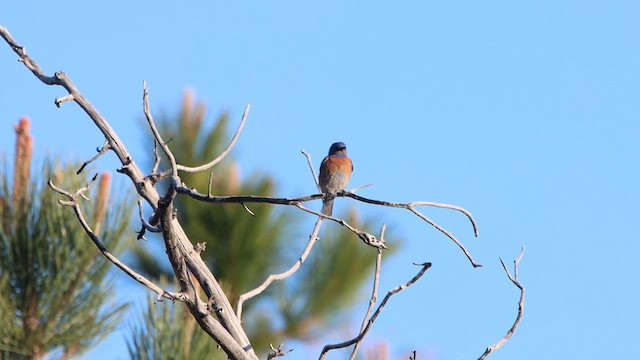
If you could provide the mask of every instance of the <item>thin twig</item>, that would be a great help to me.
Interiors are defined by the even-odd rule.
[[[311,157],[305,150],[301,150],[301,152],[306,158],[311,172],[315,183],[317,188],[320,193],[322,193],[322,191],[320,187],[318,178],[316,175],[312,162]]]
[[[384,201],[366,198],[355,194],[351,192],[346,192],[342,195],[338,194],[337,196],[344,196],[353,198],[353,199],[372,204],[385,206],[390,207],[404,208],[407,209],[414,208],[418,206],[426,206],[431,207],[444,208],[454,210],[462,213],[468,218],[472,225],[475,237],[479,236],[478,235],[478,230],[477,225],[473,217],[469,211],[461,207],[449,204],[443,203],[431,202],[423,201],[419,201],[408,203],[400,203]]]
[[[519,257],[514,262],[514,276],[511,275],[502,258],[500,260],[508,278],[520,291],[520,296],[518,304],[518,311],[516,319],[511,327],[503,338],[495,344],[487,348],[484,353],[480,356],[479,360],[484,360],[489,354],[498,349],[506,343],[516,331],[523,316],[525,295],[525,289],[518,279],[518,266],[524,254],[524,247],[523,245]]]
[[[255,216],[255,213],[254,213],[247,207],[245,203],[241,203],[241,204],[246,211],[252,216]]]
[[[258,295],[268,288],[269,285],[275,281],[279,280],[283,280],[291,276],[301,267],[302,263],[306,260],[318,238],[318,234],[323,218],[318,218],[306,246],[297,261],[287,270],[278,274],[271,274],[257,287],[245,293],[240,296],[237,305],[236,315],[239,320],[241,318],[244,302]]]
[[[111,148],[108,141],[105,140],[105,142],[101,148],[97,148],[96,151],[98,152],[95,156],[88,160],[84,162],[77,172],[76,173],[76,174],[80,174],[87,165],[96,160],[102,155],[107,152]]]
[[[425,206],[443,208],[449,209],[461,212],[468,218],[472,225],[476,238],[478,235],[478,229],[475,221],[469,211],[461,207],[449,204],[422,201],[407,203],[398,203],[378,200],[366,198],[355,194],[351,192],[343,192],[342,195],[367,203],[378,205],[407,209],[448,237],[460,248],[471,263],[473,267],[482,267],[482,265],[475,262],[471,255],[458,239],[452,234],[416,209],[417,206]]]
[[[473,267],[477,268],[483,266],[480,264],[475,262],[471,255],[466,248],[455,236],[448,231],[420,212],[416,210],[412,205],[407,208],[413,213],[423,220],[431,225],[449,238],[460,248],[471,263]]]
[[[154,143],[154,149],[153,147],[154,156],[155,162],[154,160],[154,165],[151,172],[153,174],[157,174],[158,169],[161,161],[158,151],[158,142],[155,138],[153,139]]]
[[[161,136],[158,130],[150,110],[148,98],[148,88],[145,81],[143,81],[143,111],[145,115],[150,128],[156,141],[160,146],[169,159],[170,161],[173,176],[178,177],[176,161],[174,156],[167,144],[167,143],[163,141]]]
[[[361,333],[365,330],[367,323],[369,317],[377,299],[377,294],[378,290],[379,280],[381,269],[382,253],[382,249],[378,247],[377,252],[374,274],[373,287],[371,296],[368,307],[362,322],[360,332]],[[361,341],[357,341],[354,346],[350,359],[351,360],[355,359],[361,343]],[[386,228],[386,224],[383,224],[381,229],[380,236],[380,240],[384,243],[384,235]]]
[[[354,193],[361,190],[362,189],[373,186],[375,184],[371,183],[366,184],[362,185],[361,185],[348,191],[349,192]]]
[[[161,229],[156,226],[153,225],[144,218],[142,199],[139,199],[138,202],[139,216],[141,223],[142,228],[141,229],[137,237],[138,240],[148,240],[144,237],[145,231],[148,231],[147,230],[154,233],[160,233]]]
[[[213,175],[213,171],[209,174],[208,191],[208,196],[211,197],[212,195],[212,191]]]
[[[294,205],[304,211],[325,219],[331,220],[345,227],[349,230],[355,234],[366,244],[373,247],[380,249],[388,249],[384,243],[382,239],[378,239],[373,235],[364,231],[359,230],[348,223],[344,220],[340,218],[333,217],[310,209],[298,203]]]
[[[242,131],[249,113],[250,107],[249,103],[245,108],[242,117],[241,121],[231,141],[227,147],[218,157],[206,164],[194,167],[186,166],[182,165],[178,165],[177,168],[179,170],[192,173],[206,170],[211,168],[217,164],[224,159],[235,145]]]
[[[276,349],[271,343],[270,346],[271,351],[267,356],[267,360],[269,360],[273,359],[277,357],[283,356],[293,351],[294,350],[293,348],[288,350],[283,350],[284,344],[280,344]]]
[[[431,263],[424,263],[422,264],[414,264],[422,267],[420,271],[410,280],[406,283],[399,286],[389,291],[383,300],[369,320],[364,330],[359,333],[359,335],[352,339],[338,344],[330,344],[325,346],[322,351],[319,358],[320,360],[324,359],[328,351],[336,349],[350,346],[363,339],[370,329],[374,322],[381,312],[391,296],[405,289],[413,284],[420,279],[427,270],[431,267]]]

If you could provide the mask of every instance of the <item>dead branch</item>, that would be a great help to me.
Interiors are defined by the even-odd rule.
[[[470,213],[464,208],[449,204],[422,201],[407,203],[399,203],[370,199],[357,195],[351,192],[345,192],[343,195],[366,203],[390,207],[403,208],[410,211],[420,218],[434,227],[448,237],[460,248],[471,263],[473,267],[481,267],[482,265],[475,262],[468,251],[456,237],[448,231],[440,226],[432,220],[417,210],[416,207],[421,206],[425,206],[443,208],[449,209],[461,212],[468,218],[472,225],[476,238],[478,235],[478,229],[475,221]]]
[[[318,233],[321,227],[322,218],[318,218],[318,219],[306,245],[298,260],[287,270],[281,273],[269,275],[265,281],[257,287],[245,293],[240,296],[237,305],[237,318],[241,319],[244,302],[258,295],[268,288],[269,285],[275,281],[283,280],[291,276],[300,268],[302,264],[307,258],[318,239]]]
[[[389,291],[383,300],[369,320],[363,331],[360,332],[359,335],[352,339],[338,344],[329,344],[324,347],[319,358],[321,360],[325,358],[328,351],[350,346],[362,340],[368,332],[390,298],[392,296],[405,289],[418,281],[431,266],[430,262],[420,264],[414,264],[422,267],[420,271],[410,280],[406,283],[399,286]]]
[[[412,208],[419,206],[426,206],[431,207],[444,208],[453,210],[458,211],[464,214],[470,221],[474,231],[474,234],[477,238],[478,234],[478,230],[477,225],[473,217],[469,211],[461,207],[449,204],[433,202],[419,201],[408,203],[400,203],[371,199],[360,196],[352,192],[345,192],[342,196],[350,197],[356,200],[367,203],[372,204],[390,207],[403,208],[407,209]]]
[[[295,349],[283,350],[284,344],[280,344],[276,349],[271,343],[270,347],[271,351],[267,356],[267,360],[269,360],[273,359],[277,357],[283,356],[293,351]]]
[[[325,219],[331,220],[345,227],[355,234],[366,244],[370,246],[375,247],[379,249],[388,249],[385,245],[382,239],[378,240],[375,236],[369,233],[360,230],[354,227],[342,219],[326,215],[320,212],[315,211],[305,207],[300,204],[296,204],[296,207],[304,211]]]
[[[150,110],[148,98],[148,88],[145,81],[143,81],[143,111],[144,113],[155,140],[154,144],[159,144],[170,161],[171,167],[171,172],[174,177],[178,176],[176,160],[173,154],[170,150],[166,142],[163,141],[161,136],[158,130]]]
[[[175,188],[178,193],[187,195],[197,200],[206,202],[219,203],[266,203],[282,205],[294,205],[302,210],[337,222],[344,226],[345,224],[343,220],[325,216],[320,213],[301,206],[300,204],[305,202],[323,198],[323,194],[316,194],[295,198],[279,198],[247,195],[239,196],[217,196],[207,195],[200,193],[195,189],[179,185]],[[349,197],[363,202],[377,205],[407,209],[448,237],[461,249],[474,267],[481,267],[482,265],[475,262],[470,254],[464,246],[455,236],[432,220],[425,216],[416,209],[417,206],[426,206],[450,209],[461,212],[471,221],[474,231],[474,233],[477,237],[477,227],[475,221],[469,212],[465,209],[454,205],[432,202],[397,203],[371,199],[360,196],[350,192],[341,191],[335,196],[340,197]],[[356,232],[361,239],[366,243],[372,242],[375,243],[375,239],[371,239],[365,234]]]
[[[162,231],[158,227],[151,224],[151,222],[147,221],[144,217],[142,201],[140,198],[138,201],[139,216],[141,223],[141,229],[138,233],[137,240],[148,240],[144,236],[146,231],[148,231],[156,233],[160,233]],[[156,219],[153,220],[154,223],[157,223],[157,217],[153,216],[151,217]]]
[[[218,157],[206,164],[193,167],[179,165],[167,143],[161,138],[150,110],[146,82],[143,91],[143,110],[154,137],[154,152],[156,160],[151,174],[145,177],[122,142],[106,120],[62,71],[49,77],[13,38],[5,27],[0,26],[0,34],[29,70],[45,84],[63,86],[69,93],[54,100],[59,108],[64,102],[73,101],[84,110],[105,137],[105,143],[96,156],[86,162],[79,171],[102,155],[110,150],[114,152],[123,166],[118,171],[130,178],[138,193],[153,209],[152,219],[148,222],[143,219],[141,202],[139,203],[142,228],[139,237],[143,237],[145,230],[162,232],[168,256],[181,289],[180,293],[168,293],[127,267],[107,251],[85,221],[77,201],[78,197],[86,198],[84,194],[92,183],[72,194],[61,189],[49,182],[51,188],[70,199],[59,203],[73,208],[85,231],[104,255],[127,274],[163,297],[185,302],[198,323],[224,350],[231,359],[257,359],[256,355],[241,325],[242,306],[245,301],[263,292],[273,281],[286,279],[296,272],[308,256],[315,242],[323,219],[328,219],[336,222],[352,231],[365,243],[378,248],[378,254],[373,294],[359,334],[354,339],[338,344],[325,346],[320,356],[321,360],[329,350],[354,345],[352,359],[356,354],[360,343],[391,296],[416,282],[432,264],[421,264],[422,268],[414,278],[390,291],[371,317],[369,316],[376,300],[382,248],[386,248],[383,240],[384,226],[379,241],[375,236],[355,228],[343,220],[325,215],[302,206],[304,202],[323,198],[322,193],[296,198],[278,198],[254,196],[213,196],[209,187],[207,196],[183,185],[178,171],[193,172],[207,170],[222,161],[235,145],[244,126],[250,107],[246,107],[240,124],[229,145]],[[184,194],[200,201],[216,203],[240,203],[251,213],[244,203],[265,203],[295,206],[318,217],[315,227],[306,246],[298,260],[285,272],[271,275],[258,287],[242,295],[238,301],[237,314],[233,309],[217,281],[200,256],[202,246],[191,243],[173,212],[173,201],[177,194]],[[407,209],[448,237],[460,248],[474,267],[481,267],[456,237],[416,209],[420,206],[438,207],[462,212],[471,222],[476,237],[478,233],[476,224],[469,211],[453,205],[429,202],[396,203],[365,198],[350,192],[341,191],[337,197],[348,197],[370,204]],[[523,253],[515,263],[515,278],[505,269],[510,280],[521,289],[520,311],[514,325],[502,341],[487,350],[487,354],[501,346],[514,332],[520,322],[524,297],[524,289],[517,280],[517,265]],[[170,169],[157,175],[159,165],[158,146],[162,148],[170,163]],[[171,185],[164,196],[160,195],[155,186],[158,180],[171,175]],[[207,297],[206,303],[199,298],[190,274],[195,278]],[[304,150],[315,181],[319,185],[309,156]],[[281,346],[272,350],[279,356],[282,351]],[[212,314],[210,308],[216,309]]]
[[[96,149],[97,153],[94,157],[89,160],[85,161],[76,173],[76,174],[80,174],[87,165],[96,160],[110,149],[109,143],[106,140],[104,144],[102,147]]]
[[[377,300],[377,296],[379,280],[381,270],[382,254],[382,249],[378,247],[377,252],[374,274],[373,285],[372,292],[368,307],[363,319],[361,326],[360,333],[362,333],[365,329],[367,324],[367,320],[369,317]],[[357,341],[351,354],[350,359],[351,360],[355,359],[361,343],[361,341]],[[384,242],[384,235],[386,228],[386,224],[383,224],[381,229],[380,238],[381,241]]]
[[[317,188],[319,192],[322,192],[319,183],[318,178],[316,175],[311,158],[311,157],[306,151],[302,150],[301,149],[302,154],[306,157],[311,173]]]
[[[506,343],[516,331],[523,316],[525,295],[525,289],[518,279],[518,266],[524,254],[524,247],[522,247],[519,257],[514,262],[514,276],[511,275],[502,258],[500,260],[507,276],[512,283],[520,290],[520,296],[518,304],[518,313],[513,325],[502,339],[492,346],[488,347],[478,360],[484,360],[489,354],[498,349]]]
[[[107,250],[105,246],[87,223],[77,199],[80,197],[86,198],[83,194],[88,191],[93,183],[96,179],[98,174],[96,173],[92,180],[73,194],[58,187],[49,179],[48,185],[55,191],[68,199],[67,201],[59,200],[60,205],[72,207],[80,223],[85,231],[104,256],[111,262],[132,278],[156,293],[158,296],[157,300],[160,301],[163,297],[174,301],[180,301],[184,302],[188,301],[187,295],[183,293],[169,292],[163,289],[145,277],[134,271]]]
[[[211,168],[223,160],[235,145],[244,126],[250,109],[250,105],[247,105],[243,113],[242,118],[237,130],[232,139],[228,145],[222,153],[217,157],[211,161],[209,163],[194,167],[186,166],[182,165],[178,165],[177,169],[183,171],[192,173],[207,170]]]
[[[201,317],[196,319],[201,327],[220,345],[231,359],[257,359],[256,355],[229,302],[216,279],[195,250],[177,219],[165,214],[160,223],[164,234],[170,234],[168,249],[177,249],[187,266],[189,271],[194,274],[208,298],[223,310],[216,313],[219,323],[210,316]],[[28,56],[24,48],[18,44],[4,26],[0,26],[0,35],[18,55],[20,60],[39,80],[48,85],[58,85],[64,87],[69,94],[55,99],[56,106],[60,106],[64,101],[73,101],[81,107],[102,133],[111,150],[116,154],[123,167],[117,171],[128,176],[131,180],[140,196],[145,199],[156,213],[159,208],[160,196],[155,186],[155,181],[152,176],[145,177],[114,130],[106,120],[98,111],[84,96],[70,79],[62,72],[57,72],[52,76],[48,76],[32,58]],[[175,269],[181,265],[181,259],[171,256],[176,252],[168,251],[170,260]],[[172,181],[175,185],[179,182],[176,168],[172,167],[174,175]],[[163,142],[159,141],[169,158],[172,154]],[[180,278],[185,272],[176,273],[179,282],[185,283],[185,279]],[[188,304],[192,313],[200,311],[194,308],[194,304]]]

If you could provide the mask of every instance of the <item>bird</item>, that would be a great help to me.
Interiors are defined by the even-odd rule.
[[[327,156],[323,160],[320,167],[319,182],[320,189],[324,195],[322,211],[323,215],[331,216],[335,197],[338,192],[345,189],[352,175],[353,169],[353,164],[351,160],[347,155],[347,151],[345,143],[341,142],[332,143]]]

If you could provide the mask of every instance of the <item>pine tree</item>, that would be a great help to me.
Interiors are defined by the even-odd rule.
[[[253,345],[258,353],[267,353],[270,343],[280,343],[292,338],[303,340],[315,340],[327,327],[336,328],[339,316],[352,305],[364,281],[370,278],[375,260],[375,249],[365,246],[349,232],[330,226],[331,230],[323,235],[321,243],[299,272],[286,282],[272,285],[272,289],[244,304],[243,321]],[[254,217],[238,204],[212,204],[197,202],[185,197],[178,197],[175,202],[180,220],[192,242],[208,242],[202,256],[220,281],[233,305],[240,295],[260,284],[268,274],[286,269],[297,259],[310,229],[305,230],[302,216],[267,204],[251,204],[250,209]],[[211,130],[204,127],[206,109],[203,103],[194,104],[193,93],[186,92],[178,119],[165,116],[159,118],[158,123],[164,138],[171,139],[169,144],[178,162],[185,165],[198,165],[209,161],[220,153],[228,143],[228,114],[221,115]],[[181,321],[193,321],[192,317],[178,316],[172,306],[155,305],[148,309],[129,344],[131,358],[159,355],[146,350],[169,339],[184,338],[184,325],[176,325]],[[228,155],[224,162],[215,166],[212,181],[212,193],[222,195],[251,194],[261,196],[275,196],[277,192],[276,179],[266,174],[254,173],[244,181],[239,173],[239,165]],[[150,252],[140,247],[136,252],[140,264],[151,277],[163,274],[170,278],[170,268],[161,266]],[[190,359],[213,352],[216,344],[193,335],[184,344],[192,350],[187,354]],[[208,173],[181,173],[181,179],[190,186],[206,192],[210,181]],[[344,218],[358,228],[370,228],[371,221],[359,221],[356,211],[351,210]],[[174,325],[151,328],[161,319],[170,320]],[[193,353],[195,342],[203,353]],[[212,344],[209,348],[200,346],[202,341]]]
[[[111,264],[106,261],[89,239],[72,211],[58,204],[56,194],[45,185],[48,179],[69,189],[82,187],[81,178],[75,175],[78,164],[61,165],[50,161],[32,177],[31,162],[34,141],[29,133],[30,120],[24,117],[16,127],[17,137],[12,183],[5,165],[0,176],[0,358],[21,359],[42,359],[45,355],[67,359],[87,350],[112,331],[118,323],[126,306],[115,302],[109,271]],[[95,231],[115,254],[121,251],[123,235],[129,224],[130,213],[126,208],[114,205],[109,201],[110,175],[106,173],[101,176],[91,196],[96,200],[91,204],[84,202],[83,208]]]

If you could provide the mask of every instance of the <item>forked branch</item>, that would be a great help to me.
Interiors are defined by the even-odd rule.
[[[194,275],[209,299],[225,311],[216,312],[219,321],[214,321],[212,316],[199,317],[196,319],[201,327],[220,345],[230,358],[237,359],[257,359],[255,352],[251,346],[249,340],[217,280],[213,275],[195,249],[177,219],[168,218],[169,224],[165,221],[163,225],[169,225],[172,236],[167,250],[179,249],[180,259],[168,255],[173,267],[186,265],[189,271]],[[83,109],[102,133],[108,145],[108,149],[114,152],[123,166],[117,171],[128,176],[134,185],[138,193],[152,208],[154,212],[158,210],[158,204],[161,199],[160,195],[154,185],[158,180],[153,176],[145,176],[134,161],[115,131],[97,109],[84,96],[70,79],[62,72],[56,72],[53,77],[46,75],[36,62],[27,55],[25,49],[16,42],[4,26],[0,26],[0,35],[18,55],[20,60],[39,80],[48,85],[58,85],[64,87],[69,93],[55,99],[55,104],[59,107],[65,101],[73,101]],[[172,181],[175,185],[180,183],[174,166]],[[101,250],[104,248],[91,232],[90,236]],[[73,205],[73,200],[68,200],[66,204],[78,211],[78,207]],[[147,95],[145,91],[145,105],[148,109]],[[195,308],[193,303],[188,303],[190,310]],[[160,146],[167,146],[160,139]],[[126,272],[130,270],[120,267]],[[77,196],[83,196],[81,191]],[[169,151],[166,156],[171,156]]]
[[[153,291],[158,295],[157,300],[160,301],[163,297],[174,301],[188,301],[187,295],[181,292],[170,292],[166,291],[145,277],[135,271],[122,262],[110,252],[106,248],[88,224],[85,219],[81,208],[78,202],[79,196],[87,199],[84,193],[89,191],[90,187],[96,179],[98,174],[95,174],[91,181],[85,186],[79,189],[73,194],[56,186],[50,179],[47,184],[55,191],[61,195],[65,196],[68,200],[59,200],[60,205],[72,207],[80,223],[85,231],[104,256],[111,262],[136,281]]]
[[[325,346],[322,351],[319,358],[321,360],[325,358],[328,351],[341,348],[347,347],[355,344],[363,339],[370,329],[374,322],[380,314],[386,304],[391,297],[392,296],[405,289],[418,281],[431,266],[430,262],[416,265],[421,266],[421,270],[410,280],[406,283],[399,286],[389,291],[374,313],[368,321],[364,329],[355,338],[338,344],[330,344]]]
[[[203,194],[192,188],[188,188],[184,186],[179,185],[175,188],[178,193],[187,195],[199,201],[217,203],[237,203],[241,204],[250,203],[267,203],[281,205],[294,205],[302,210],[337,222],[344,226],[349,227],[345,225],[344,221],[336,218],[326,216],[320,213],[301,206],[302,203],[323,198],[323,194],[316,194],[295,198],[281,198],[248,195],[238,196],[223,196]],[[335,196],[340,197],[349,197],[362,202],[383,206],[401,208],[407,209],[448,237],[461,249],[474,267],[481,267],[482,265],[476,262],[465,247],[455,236],[432,220],[424,215],[415,208],[419,206],[425,206],[449,209],[458,211],[464,214],[470,221],[473,227],[474,233],[477,237],[477,227],[475,221],[469,212],[465,209],[454,205],[432,202],[397,203],[366,198],[350,192],[341,191]],[[365,236],[365,233],[354,231],[364,242],[370,244],[375,243],[375,240]]]
[[[518,311],[516,319],[511,327],[503,338],[495,344],[487,348],[483,354],[479,358],[479,360],[484,360],[489,354],[498,349],[506,343],[516,331],[523,316],[525,295],[525,289],[518,279],[518,267],[524,253],[524,247],[522,247],[519,257],[514,262],[514,275],[512,276],[501,257],[500,259],[501,263],[509,280],[520,290],[520,296],[518,304]]]
[[[109,123],[83,95],[63,72],[56,72],[53,77],[46,75],[36,62],[27,55],[25,48],[17,44],[5,27],[0,26],[0,34],[29,70],[46,85],[61,85],[69,93],[55,99],[56,107],[67,101],[74,101],[85,111],[105,137],[105,143],[96,156],[86,162],[84,166],[110,150],[114,152],[122,164],[120,171],[130,178],[140,195],[153,209],[153,220],[148,222],[143,219],[142,207],[139,203],[142,228],[139,237],[144,237],[144,231],[155,231],[162,230],[169,256],[183,291],[176,293],[166,292],[122,263],[107,250],[86,222],[78,202],[78,197],[84,197],[94,179],[81,189],[72,194],[57,187],[50,181],[49,186],[69,200],[59,202],[63,205],[72,207],[84,229],[103,255],[130,276],[157,293],[159,298],[167,298],[186,302],[202,328],[223,347],[229,357],[239,359],[255,359],[256,355],[240,323],[243,302],[261,293],[274,281],[287,278],[297,271],[308,256],[316,240],[320,225],[324,219],[332,220],[351,230],[365,243],[378,248],[377,266],[374,281],[374,289],[368,310],[358,336],[341,344],[328,345],[322,350],[321,359],[330,350],[355,344],[353,358],[359,345],[391,296],[416,282],[432,264],[421,264],[422,268],[414,278],[389,292],[372,316],[369,317],[375,302],[380,268],[381,250],[384,246],[383,229],[379,241],[375,236],[355,228],[343,220],[325,215],[305,207],[302,203],[323,198],[322,193],[296,198],[277,198],[253,196],[213,196],[210,191],[205,195],[186,187],[179,178],[179,171],[194,172],[207,170],[219,163],[234,147],[245,124],[250,107],[246,107],[240,124],[232,140],[222,153],[207,164],[191,167],[178,164],[167,144],[160,136],[149,108],[148,91],[145,83],[143,97],[143,108],[154,137],[156,160],[151,176],[144,176]],[[257,288],[241,296],[235,313],[214,276],[200,257],[201,249],[191,243],[177,220],[172,217],[172,200],[177,193],[187,195],[197,200],[216,203],[238,203],[246,207],[244,203],[267,203],[294,206],[319,218],[299,259],[286,272],[271,275]],[[476,237],[478,232],[474,219],[467,210],[453,205],[429,202],[396,203],[365,198],[350,192],[342,192],[336,195],[340,197],[350,197],[358,201],[383,206],[407,209],[448,237],[461,249],[474,267],[479,267],[461,242],[451,233],[417,210],[421,206],[444,208],[462,212],[471,222]],[[515,331],[522,316],[524,289],[517,280],[517,266],[522,254],[515,263],[514,278],[505,267],[509,279],[521,290],[520,310],[514,325],[502,341],[488,349],[481,359],[502,345]],[[215,311],[218,321],[200,309],[204,307],[196,292],[184,290],[195,288],[189,273],[195,277],[208,298],[207,302],[215,305],[219,311]],[[168,196],[161,198],[154,185],[168,174],[172,175]],[[157,152],[158,145],[169,159],[171,168],[160,174],[156,173],[160,164]],[[317,181],[309,155],[303,151],[308,160],[317,185]],[[280,346],[273,354],[283,355]]]

